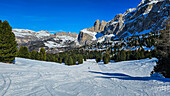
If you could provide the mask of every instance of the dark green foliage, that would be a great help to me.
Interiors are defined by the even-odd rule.
[[[62,63],[62,59],[64,59],[60,56],[58,60],[58,63]]]
[[[79,55],[78,60],[78,64],[83,64],[83,56],[81,55]]]
[[[47,54],[46,57],[46,61],[49,61],[56,62],[58,58],[56,58],[54,54]]]
[[[36,52],[36,58],[34,59],[39,60],[40,60],[40,56],[39,52]]]
[[[104,64],[108,64],[110,61],[110,56],[108,52],[107,52],[103,54],[103,58]]]
[[[23,46],[21,46],[18,52],[17,56],[20,57],[25,58],[29,58],[30,56],[30,54],[27,47]]]
[[[30,54],[30,59],[36,59],[36,55],[37,53],[34,49]]]
[[[67,55],[66,54],[64,58],[64,62],[67,66],[69,62],[68,63],[69,56]]]
[[[102,57],[101,55],[97,55],[95,60],[96,60],[97,63],[101,61]]]
[[[170,78],[170,19],[166,21],[169,23],[167,23],[166,28],[166,29],[160,31],[160,34],[159,39],[158,37],[156,41],[158,42],[156,47],[157,49],[157,53],[155,54],[153,54],[154,50],[152,53],[152,55],[157,55],[155,56],[159,59],[158,60],[156,67],[154,68],[154,72],[160,73],[163,74],[164,77],[169,78]]]
[[[68,61],[68,65],[73,65],[73,60],[71,56],[69,56]]]
[[[136,50],[135,53],[134,58],[137,60],[141,59],[140,58],[140,54],[138,50]]]
[[[127,51],[126,54],[126,60],[130,60],[130,56],[131,52],[129,51]]]
[[[73,54],[73,56],[72,54],[73,64],[76,64],[77,60],[78,62],[77,55]]]
[[[13,32],[12,33],[12,28],[7,21],[1,22],[1,19],[0,22],[0,62],[5,62],[12,63],[15,58],[17,51],[17,42],[15,40],[15,36]]]
[[[83,57],[85,62],[87,60],[87,56],[85,55]]]
[[[42,47],[40,50],[40,60],[41,60],[45,61],[46,59],[46,53],[44,48]]]
[[[145,57],[144,53],[144,49],[142,48],[140,52],[140,59],[144,59]]]
[[[125,61],[126,59],[126,51],[122,50],[121,49],[120,55],[120,59],[121,61]]]

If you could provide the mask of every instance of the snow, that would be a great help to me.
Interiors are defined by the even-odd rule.
[[[3,96],[168,96],[170,93],[170,79],[164,78],[156,78],[150,77],[150,73],[155,65],[155,58],[151,59],[135,60],[131,61],[127,61],[115,63],[114,62],[104,65],[103,62],[95,63],[95,59],[84,61],[84,64],[72,66],[68,66],[61,64],[50,62],[32,60],[20,58],[16,58],[16,64],[14,65],[10,64],[0,63],[0,95]]]
[[[21,37],[33,35],[34,31],[26,29],[13,29],[12,31],[15,35],[17,37]]]
[[[152,9],[150,9],[146,10],[143,14],[143,15],[147,15],[151,10]]]
[[[113,25],[119,23],[117,22],[113,22],[109,25]]]
[[[48,41],[44,43],[45,45],[46,46],[50,48],[65,47],[65,46],[62,45],[52,41]]]
[[[65,40],[63,41],[69,40],[74,41],[78,39],[76,38],[74,38],[70,36],[56,36],[55,40],[60,39]]]
[[[80,31],[84,33],[85,33],[93,37],[92,41],[93,40],[96,40],[96,34],[98,33],[89,31],[87,29],[83,29],[83,30]]]
[[[151,5],[149,4],[155,4],[159,2],[158,0],[153,0],[147,4]],[[164,0],[160,0],[162,1]]]
[[[70,36],[57,36],[53,39],[56,41],[59,40],[63,41],[59,43],[52,41],[48,41],[44,43],[45,45],[46,46],[50,48],[55,48],[66,47],[68,46],[63,43],[74,41],[76,44],[76,45],[80,45],[79,44],[77,40],[77,38],[74,38]]]
[[[111,35],[103,35],[103,36],[98,38],[96,37],[98,39],[97,42],[101,43],[107,39],[107,38],[111,38],[116,36],[113,34],[109,34]]]
[[[38,31],[40,32],[36,32],[36,37],[41,38],[45,37],[50,36],[50,35],[51,34],[46,31]]]
[[[31,36],[36,36],[37,38],[41,38],[46,37],[51,35],[48,31],[44,31],[42,30],[38,32],[36,32],[31,30],[25,29],[14,29],[11,31],[13,31],[16,37],[20,37]]]
[[[97,42],[101,43],[106,39],[104,37],[100,37]]]

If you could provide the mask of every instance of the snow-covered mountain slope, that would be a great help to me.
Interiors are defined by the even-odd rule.
[[[156,59],[148,59],[129,61],[114,63],[110,63],[104,66],[103,62],[95,63],[95,60],[88,60],[83,63],[85,64],[73,66],[68,66],[61,64],[50,62],[38,61],[20,58],[16,58],[16,64],[14,65],[10,64],[0,63],[0,95],[3,96],[169,96],[170,92],[170,79],[164,78],[160,78],[150,77],[150,73],[153,69]]]
[[[103,35],[108,35],[112,34],[115,35],[115,38],[122,38],[136,34],[141,34],[146,31],[154,32],[165,27],[166,19],[167,21],[170,17],[170,0],[142,0],[140,4],[135,8],[131,8],[122,14],[120,14],[116,15],[114,19],[111,20],[104,24],[103,25],[104,29],[95,31],[95,32],[99,32],[105,34]],[[94,25],[94,26],[88,29],[88,31],[94,32],[94,28],[99,28],[100,26],[99,20],[97,20]],[[85,38],[84,38],[79,35],[79,42],[83,44],[85,42],[90,40]],[[91,41],[95,41],[93,40],[91,39]],[[83,34],[82,31],[81,34]]]
[[[18,47],[23,46],[27,46],[30,51],[34,50],[39,51],[40,48],[43,47],[47,50],[48,53],[54,53],[64,51],[71,48],[79,47],[79,42],[77,41],[78,35],[79,34],[74,33],[72,33],[68,32],[70,33],[63,32],[52,34],[47,31],[41,31],[37,32],[26,29],[13,29],[13,31],[16,37],[16,39],[19,45]]]

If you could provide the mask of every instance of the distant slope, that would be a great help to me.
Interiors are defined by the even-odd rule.
[[[16,37],[16,39],[19,45],[18,47],[23,46],[27,46],[30,51],[34,50],[39,51],[40,48],[43,47],[47,50],[47,53],[55,53],[64,51],[70,49],[74,48],[79,47],[79,42],[77,41],[78,35],[79,34],[74,33],[72,33],[68,32],[70,33],[63,32],[52,34],[47,31],[41,31],[37,32],[25,29],[13,29],[13,31]]]
[[[156,59],[148,59],[129,61],[114,63],[112,63],[105,65],[101,62],[99,63],[95,63],[95,60],[89,60],[85,61],[83,65],[70,66],[66,66],[62,64],[56,64],[58,63],[39,61],[20,58],[16,58],[16,65],[0,63],[0,95],[3,96],[27,96],[25,95],[37,96],[93,96],[138,96],[136,95],[143,96],[169,96],[170,88],[170,79],[162,78],[156,78],[150,77],[150,73],[153,69]]]

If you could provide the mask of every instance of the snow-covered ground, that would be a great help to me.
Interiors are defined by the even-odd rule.
[[[162,78],[156,78],[150,77],[150,73],[153,69],[155,59],[148,59],[129,61],[122,62],[116,63],[113,62],[109,64],[105,65],[101,62],[99,63],[95,63],[95,60],[87,60],[84,64],[72,66],[66,66],[62,64],[32,60],[19,58],[16,58],[16,65],[0,63],[0,96],[170,96],[170,79]]]

